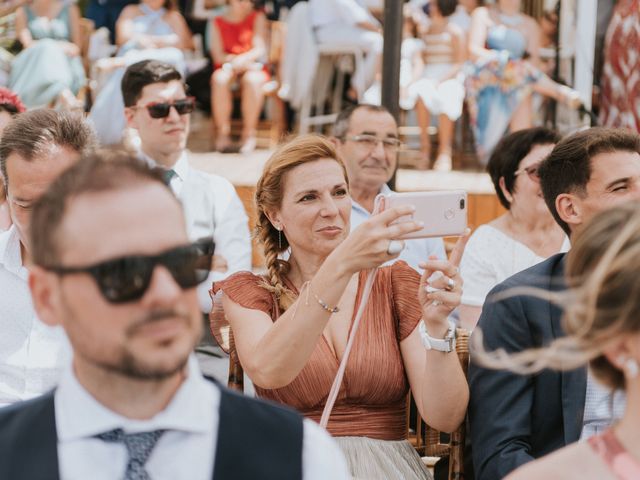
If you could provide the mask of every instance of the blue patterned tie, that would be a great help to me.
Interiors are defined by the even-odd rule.
[[[163,177],[165,184],[169,186],[173,177],[177,176],[177,174],[173,169],[169,169],[167,170],[163,170]]]
[[[166,430],[157,430],[149,432],[144,432],[132,434],[125,434],[123,430],[119,428],[95,436],[105,442],[124,443],[128,453],[128,460],[124,478],[126,480],[150,480],[150,476],[144,467],[146,462],[157,442]]]

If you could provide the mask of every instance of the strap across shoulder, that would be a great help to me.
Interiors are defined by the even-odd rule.
[[[640,462],[628,452],[615,435],[613,429],[609,429],[603,433],[589,438],[588,443],[594,451],[608,467],[613,475],[620,480],[634,480],[640,478]]]

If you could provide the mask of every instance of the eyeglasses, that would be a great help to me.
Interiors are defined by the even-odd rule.
[[[94,265],[83,267],[49,266],[43,267],[61,276],[80,273],[88,273],[94,278],[103,296],[108,302],[116,304],[128,302],[140,299],[145,293],[150,285],[152,276],[156,266],[161,265],[165,267],[179,286],[183,289],[190,289],[207,279],[210,270],[214,247],[212,237],[207,237],[190,244],[168,250],[158,255],[131,255],[105,261]]]
[[[186,98],[174,101],[173,103],[163,102],[153,102],[143,106],[137,106],[134,108],[146,108],[151,118],[157,119],[169,117],[171,107],[174,107],[179,115],[183,115],[191,113],[195,108],[195,101],[194,97],[186,97]]]
[[[401,145],[401,141],[399,139],[391,137],[379,138],[373,135],[364,134],[346,137],[344,139],[356,142],[364,148],[372,150],[377,146],[378,142],[382,142],[383,148],[387,151],[391,152],[395,152],[399,149]]]
[[[515,177],[523,173],[526,173],[530,180],[534,182],[539,183],[540,179],[539,172],[540,163],[536,164],[522,168],[513,173]]]

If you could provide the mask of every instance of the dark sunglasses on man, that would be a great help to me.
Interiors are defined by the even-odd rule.
[[[153,102],[143,106],[137,106],[133,108],[146,108],[151,118],[157,119],[169,117],[171,108],[174,107],[179,115],[185,115],[191,113],[195,108],[195,98],[190,96],[183,99],[176,100],[173,102]]]
[[[195,287],[207,278],[211,267],[214,250],[214,245],[212,237],[207,237],[187,245],[176,247],[156,255],[129,255],[104,261],[93,265],[80,267],[70,266],[42,266],[47,270],[55,273],[60,276],[85,273],[93,277],[103,296],[108,302],[116,304],[134,301],[140,299],[148,289],[156,266],[161,265],[168,270],[177,284],[183,289],[187,289]]]

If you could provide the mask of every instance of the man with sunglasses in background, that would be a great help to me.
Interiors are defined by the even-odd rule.
[[[0,478],[17,480],[96,479],[125,479],[254,480],[348,478],[345,461],[333,439],[317,425],[285,407],[242,396],[204,379],[191,353],[203,330],[196,289],[197,284],[207,278],[213,250],[211,240],[189,241],[183,210],[158,173],[128,154],[102,154],[87,156],[57,179],[33,207],[31,238],[33,261],[29,281],[37,314],[48,326],[63,326],[73,349],[73,363],[64,371],[57,389],[35,399],[0,410]]]
[[[347,170],[350,193],[352,200],[351,227],[352,231],[370,216],[374,208],[374,201],[377,195],[391,193],[391,189],[386,185],[394,174],[397,165],[398,153],[401,143],[398,136],[398,127],[396,121],[385,107],[365,104],[348,107],[339,114],[333,128],[333,140]],[[443,241],[438,238],[406,240],[404,248],[397,259],[406,261],[413,269],[419,269],[418,265],[433,255],[441,259],[446,259]]]
[[[225,178],[194,169],[189,164],[186,148],[190,125],[190,113],[194,110],[195,100],[187,96],[181,75],[173,66],[154,60],[145,60],[127,67],[121,84],[128,126],[137,130],[140,138],[140,156],[152,166],[157,166],[165,172],[165,180],[183,205],[190,239],[212,236],[215,243],[215,254],[209,279],[200,286],[198,292],[202,311],[208,314],[211,309],[211,300],[208,292],[213,281],[219,280],[237,271],[251,270],[251,242],[248,227],[248,219],[243,206],[232,184]]]
[[[45,326],[37,317],[34,311],[27,282],[28,272],[26,267],[31,261],[31,245],[29,240],[30,220],[33,205],[57,176],[80,158],[81,154],[94,148],[95,136],[89,125],[79,116],[47,109],[41,109],[19,114],[7,125],[0,140],[0,170],[6,186],[6,192],[12,225],[6,232],[0,233],[0,406],[31,398],[47,391],[56,384],[62,367],[69,359],[69,346],[62,329]]]
[[[482,368],[472,362],[469,372],[470,393],[469,414],[473,462],[476,480],[492,480],[504,477],[521,465],[578,440],[584,440],[610,426],[624,412],[624,396],[599,385],[587,373],[586,367],[566,372],[547,370],[533,376]],[[579,236],[582,228],[597,213],[627,201],[640,201],[640,136],[626,130],[592,128],[561,139],[537,170],[543,197],[554,218],[572,240]],[[524,295],[514,291],[524,288],[555,292],[565,289],[564,270],[566,254],[560,253],[511,277],[495,287],[487,296],[478,324],[488,350],[504,349],[508,352],[517,352],[546,345],[563,334],[561,323],[562,309],[539,295]]]

